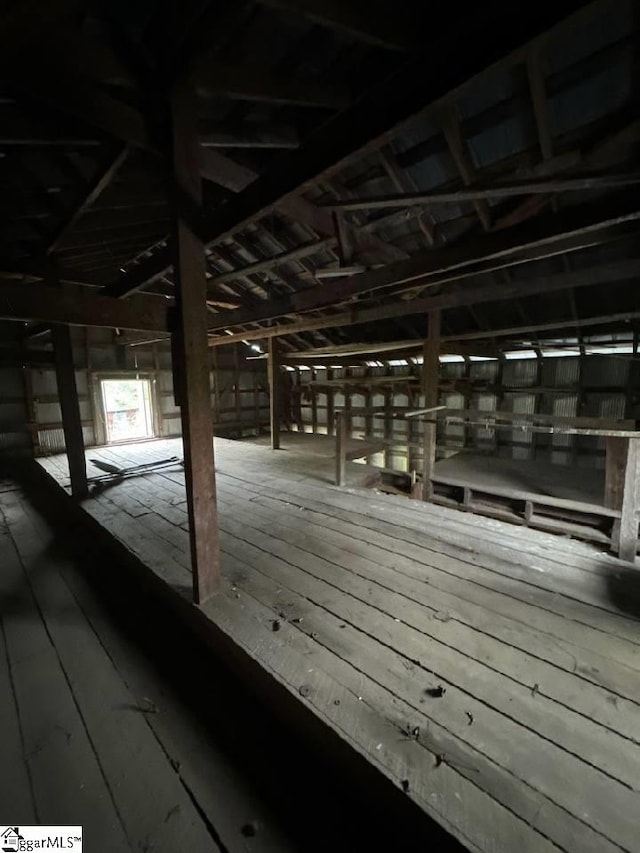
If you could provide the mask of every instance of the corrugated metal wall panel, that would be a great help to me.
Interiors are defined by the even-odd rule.
[[[538,363],[535,358],[530,360],[510,360],[506,361],[503,368],[502,381],[504,386],[526,387],[535,385],[537,380]]]
[[[38,439],[41,451],[45,455],[63,452],[65,448],[64,436],[62,428],[56,429],[38,430]]]
[[[498,375],[499,366],[500,366],[498,361],[482,361],[478,362],[471,362],[470,367],[470,378],[480,380],[484,379],[488,381],[495,381]]]
[[[542,372],[542,382],[543,386],[547,386],[564,387],[573,385],[577,385],[580,380],[580,359],[576,357],[567,357],[565,358],[549,358],[543,359]]]
[[[584,359],[583,368],[582,383],[586,387],[618,386],[623,387],[627,383],[629,372],[629,359],[607,356],[591,356]]]

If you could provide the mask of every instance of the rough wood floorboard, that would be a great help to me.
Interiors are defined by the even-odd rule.
[[[116,849],[174,851],[186,844],[190,850],[214,852],[219,849],[175,770],[147,723],[144,700],[128,690],[61,573],[51,531],[17,492],[2,496],[0,510],[9,531],[1,539],[10,540],[13,556],[3,551],[3,580],[14,607],[3,609],[8,651],[27,753],[11,772],[14,785],[20,780],[21,767],[26,765],[32,778],[38,822],[84,824],[85,838],[93,849],[109,851]],[[17,792],[2,800],[8,815],[21,803]]]
[[[422,807],[474,850],[636,851],[640,752],[640,635],[637,617],[638,586],[631,567],[586,545],[437,507],[372,493],[361,488],[370,473],[366,466],[347,465],[349,489],[331,487],[332,458],[294,450],[273,452],[260,446],[216,439],[218,494],[223,562],[223,592],[203,608],[211,619],[396,784],[403,784]],[[186,594],[190,587],[183,470],[175,466],[105,486],[84,504],[86,510],[177,591]],[[91,450],[89,455],[123,467],[180,455],[179,440]],[[64,468],[47,459],[43,467],[66,487]]]
[[[86,843],[96,851],[131,850],[120,816],[66,674],[12,540],[12,553],[4,554],[0,578],[5,606],[3,610],[4,635],[22,736],[24,762],[32,783],[35,814],[39,823],[58,825],[84,825]],[[2,806],[10,814],[11,796]],[[3,514],[6,506],[3,495]]]
[[[3,804],[3,816],[14,823],[30,825],[36,823],[36,813],[30,776],[25,757],[25,749],[19,711],[9,657],[5,622],[12,619],[11,613],[17,611],[18,603],[7,589],[7,585],[0,580],[2,595],[2,651],[0,655],[0,688],[4,700],[0,704],[0,749],[5,765],[11,768],[11,772],[0,774],[0,800]],[[3,575],[8,575],[10,561],[15,565],[17,558],[8,531],[0,533],[0,564],[3,569]]]

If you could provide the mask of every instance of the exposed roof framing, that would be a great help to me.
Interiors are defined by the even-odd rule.
[[[33,319],[51,323],[61,316],[46,290],[54,277],[81,294],[69,320],[80,323],[96,307],[99,325],[116,318],[123,328],[163,331],[174,293],[167,179],[166,94],[178,79],[195,82],[204,209],[194,226],[206,246],[209,323],[214,344],[282,335],[284,351],[345,344],[355,333],[361,342],[420,338],[424,333],[423,311],[441,307],[447,338],[468,334],[488,337],[519,320],[528,327],[554,323],[558,310],[579,328],[584,317],[598,317],[598,293],[620,301],[606,317],[624,318],[636,312],[634,236],[640,231],[640,211],[633,186],[640,181],[640,118],[635,81],[640,40],[629,0],[540,4],[488,4],[460,15],[458,9],[439,9],[426,36],[415,23],[421,4],[325,0],[188,0],[160,5],[144,0],[134,10],[70,0],[41,9],[36,0],[10,0],[0,14],[0,193],[0,297],[6,317],[22,318],[29,304],[17,288],[31,292]],[[477,29],[499,7],[502,27]],[[141,304],[157,306],[141,320]],[[70,296],[59,303],[71,311]]]
[[[395,50],[415,49],[419,44],[415,29],[415,21],[412,16],[418,9],[409,7],[415,4],[406,4],[407,8],[394,9],[394,14],[382,13],[372,4],[363,0],[347,3],[340,0],[275,0],[259,0],[263,5],[303,16],[316,23],[347,34],[352,37],[380,47]]]
[[[425,104],[439,99],[493,62],[519,47],[531,34],[532,21],[520,9],[511,21],[503,20],[504,27],[491,29],[482,45],[474,39],[464,53],[464,61],[452,63],[445,57],[442,45],[434,44],[431,50],[408,62],[394,75],[372,91],[363,95],[353,106],[320,129],[308,144],[294,152],[224,206],[207,217],[202,228],[203,239],[209,246],[232,234],[234,230],[254,222],[296,190],[310,181],[337,171],[346,159],[383,145],[396,126],[421,110]],[[169,265],[169,254],[161,250],[130,273],[137,288],[161,274]],[[541,30],[557,19],[557,15],[538,7],[536,14],[532,15]],[[440,66],[441,74],[432,74],[434,62]],[[124,283],[118,286],[125,293],[128,286]]]

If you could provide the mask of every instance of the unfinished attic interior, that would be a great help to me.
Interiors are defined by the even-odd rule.
[[[640,6],[631,1],[428,4],[382,0],[5,1],[0,9],[0,690],[0,742],[6,770],[0,777],[0,837],[8,850],[62,826],[73,850],[210,853],[388,849],[522,853],[640,853],[640,578],[637,560],[640,500]]]

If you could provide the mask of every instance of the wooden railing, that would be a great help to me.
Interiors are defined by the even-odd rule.
[[[400,443],[404,446],[426,448],[429,427],[439,423],[455,423],[491,429],[521,430],[525,432],[565,435],[580,435],[606,438],[605,488],[603,498],[603,506],[616,512],[611,539],[613,548],[623,560],[633,561],[636,554],[640,505],[640,431],[635,430],[635,422],[631,420],[576,417],[496,411],[488,412],[466,409],[455,409],[439,406],[426,409],[394,413],[396,418],[418,420],[424,424],[423,443],[393,440],[365,434],[360,439],[352,439],[348,434],[345,410],[335,412],[336,440],[336,485],[343,486],[346,480],[346,461],[370,456],[386,448]],[[428,500],[433,495],[431,473],[428,483],[423,480],[423,499]]]

